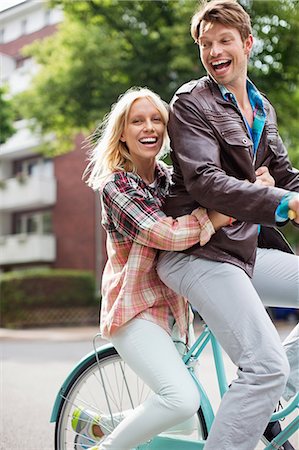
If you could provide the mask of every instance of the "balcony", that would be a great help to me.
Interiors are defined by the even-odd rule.
[[[36,208],[41,208],[55,204],[57,196],[56,187],[56,181],[54,177],[29,176],[18,178],[13,178],[1,181],[0,192],[0,210],[8,212],[11,211],[35,209]]]
[[[14,123],[14,127],[16,131],[14,135],[9,138],[4,144],[0,145],[0,153],[1,159],[6,160],[12,160],[18,158],[23,158],[34,154],[34,149],[42,143],[42,139],[40,135],[37,134],[37,132],[33,133],[30,128],[31,122],[26,120],[21,120]]]
[[[56,241],[53,235],[23,234],[14,235],[0,236],[0,265],[18,264],[48,262],[53,262],[56,258]]]

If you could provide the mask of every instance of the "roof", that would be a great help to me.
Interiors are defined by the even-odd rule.
[[[32,33],[23,35],[16,39],[12,41],[5,43],[0,44],[0,52],[9,56],[16,58],[21,55],[21,49],[25,46],[37,40],[41,40],[55,33],[57,29],[57,23],[52,25],[48,25],[43,28]]]

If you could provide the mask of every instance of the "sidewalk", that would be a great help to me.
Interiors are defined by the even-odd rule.
[[[95,326],[85,327],[69,327],[60,327],[25,329],[12,329],[0,328],[0,341],[9,340],[27,340],[50,341],[88,341],[92,340],[95,335],[99,332],[99,328]]]
[[[99,331],[99,327],[95,326],[73,327],[69,327],[65,326],[65,327],[38,328],[28,329],[12,329],[0,328],[0,341],[7,340],[27,340],[50,341],[61,341],[65,342],[70,341],[90,341]],[[284,339],[295,325],[295,323],[286,321],[277,321],[275,324],[282,340]],[[195,322],[195,333],[197,334],[200,325],[196,319]]]

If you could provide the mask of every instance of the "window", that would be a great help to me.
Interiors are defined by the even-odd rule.
[[[46,212],[44,212],[42,216],[42,226],[43,234],[50,234],[53,232],[52,221],[52,215],[50,211]]]
[[[53,230],[52,223],[52,215],[51,211],[44,211],[42,212],[26,213],[18,214],[16,215],[15,230],[15,234],[51,234]]]
[[[27,19],[23,19],[21,22],[21,35],[23,35],[27,33]]]
[[[0,30],[0,43],[4,43],[5,29],[3,28],[1,29]]]
[[[26,176],[39,176],[47,178],[53,176],[53,161],[50,159],[45,159],[41,157],[37,157],[21,161],[17,161],[15,164],[15,175],[20,174],[20,173]]]
[[[50,25],[50,18],[51,12],[50,10],[46,10],[44,16],[44,22],[45,26]]]
[[[27,233],[30,234],[35,234],[38,232],[39,220],[39,216],[37,215],[33,215],[25,218],[26,222]]]
[[[16,69],[18,69],[24,66],[25,64],[26,59],[27,59],[29,58],[22,57],[18,57],[16,60]]]

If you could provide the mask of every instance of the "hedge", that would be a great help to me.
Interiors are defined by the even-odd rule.
[[[64,310],[67,308],[72,309],[86,307],[98,307],[99,301],[95,294],[95,279],[91,272],[84,271],[53,269],[19,271],[6,273],[0,275],[1,311],[1,325],[4,326],[10,323],[19,322],[24,315],[24,311],[31,311],[45,309],[55,309],[60,308]]]

